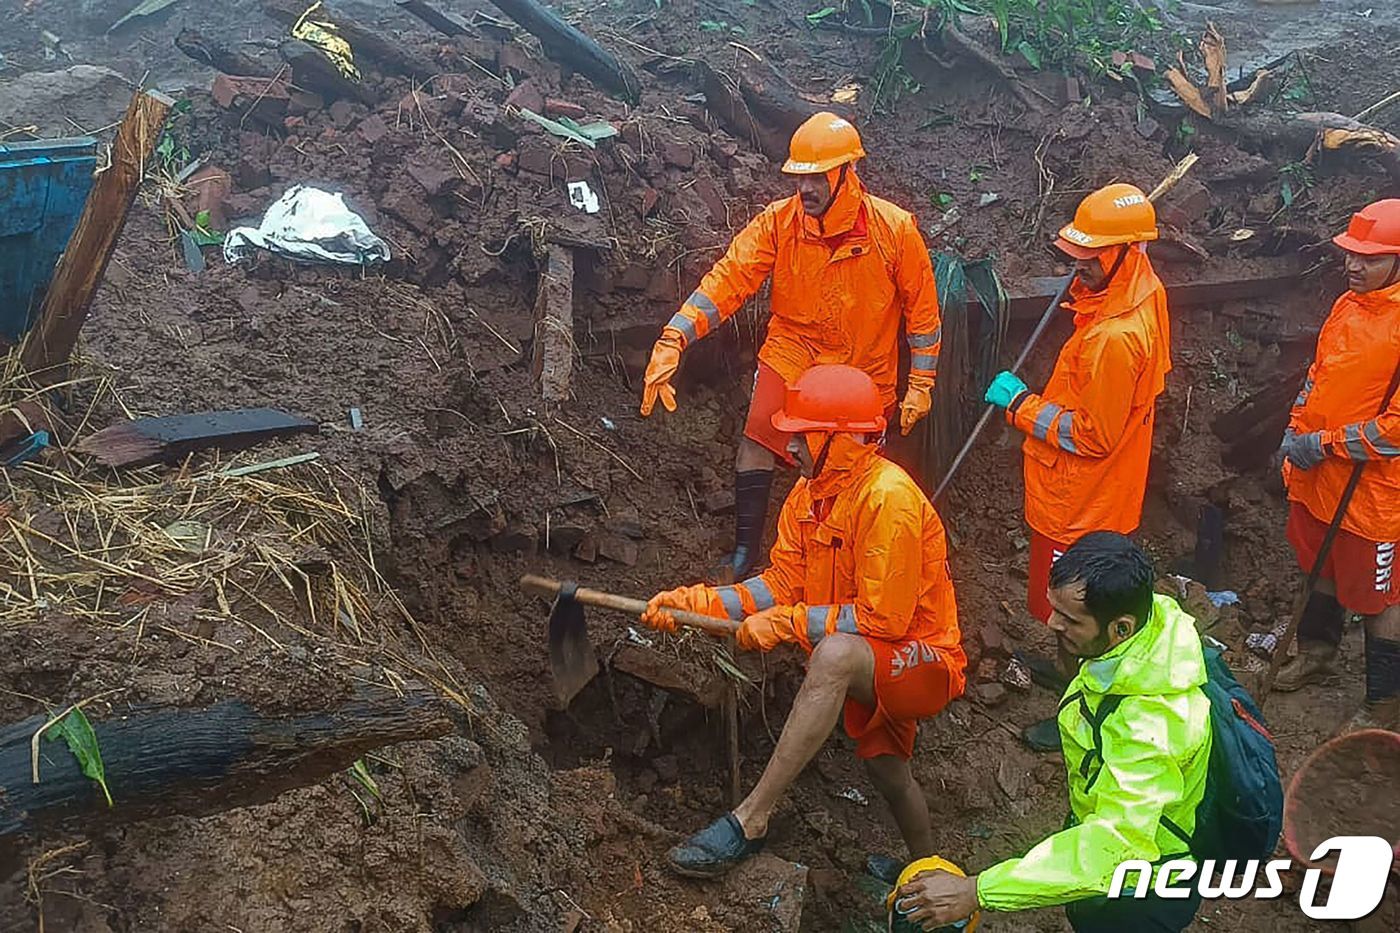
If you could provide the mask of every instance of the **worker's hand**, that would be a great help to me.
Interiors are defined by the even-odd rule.
[[[907,920],[925,930],[932,930],[970,917],[979,907],[976,876],[964,878],[945,871],[923,872],[899,888],[895,904],[896,910]]]
[[[666,610],[673,608],[721,618],[726,616],[715,589],[702,583],[657,593],[648,601],[646,609],[640,617],[643,624],[660,631],[676,632],[677,622],[673,614]]]
[[[1313,468],[1323,461],[1325,457],[1320,431],[1301,434],[1286,434],[1281,449],[1284,458],[1295,467],[1305,471]]]
[[[984,396],[984,401],[1001,408],[1009,408],[1018,397],[1028,392],[1028,388],[1022,380],[1010,371],[1003,371],[996,376]]]
[[[797,640],[795,629],[795,608],[791,606],[775,606],[746,617],[736,633],[736,640],[739,646],[747,650],[768,652],[785,642],[793,642]]]
[[[667,326],[655,344],[644,377],[644,387],[640,413],[648,417],[659,399],[667,411],[676,411],[675,391],[670,382],[678,368],[684,345],[684,338],[680,331]]]
[[[931,407],[931,392],[929,388],[914,384],[911,380],[900,406],[900,429],[902,435],[908,435],[913,427],[921,420],[929,414]]]

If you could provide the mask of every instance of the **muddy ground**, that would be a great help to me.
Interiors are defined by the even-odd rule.
[[[665,847],[722,811],[728,784],[714,647],[700,638],[662,639],[596,612],[589,625],[608,669],[563,713],[554,708],[543,645],[545,604],[518,592],[516,578],[528,570],[640,595],[701,576],[731,535],[727,490],[763,301],[686,358],[678,413],[643,421],[635,411],[648,342],[751,213],[788,190],[774,166],[746,140],[717,126],[695,95],[689,60],[729,70],[750,50],[767,58],[814,101],[858,83],[854,110],[871,156],[861,170],[871,190],[916,210],[933,249],[994,258],[1012,293],[1063,269],[1046,243],[1086,190],[1119,179],[1150,187],[1192,148],[1203,162],[1161,205],[1175,247],[1156,254],[1168,282],[1309,267],[1301,284],[1263,298],[1173,309],[1174,370],[1163,399],[1142,537],[1165,571],[1185,568],[1202,503],[1224,509],[1227,550],[1217,585],[1242,597],[1212,628],[1244,670],[1260,666],[1240,642],[1286,618],[1296,580],[1276,479],[1224,468],[1212,419],[1305,355],[1340,282],[1321,243],[1355,208],[1393,191],[1368,163],[1324,158],[1290,204],[1282,195],[1283,170],[1303,153],[1238,143],[1200,120],[1187,135],[1172,110],[1145,112],[1119,84],[1085,79],[1085,95],[1066,101],[1063,77],[1020,71],[1051,103],[1035,114],[967,61],[906,47],[900,72],[876,74],[882,39],[805,26],[805,8],[762,0],[632,0],[568,9],[639,72],[643,97],[631,106],[552,64],[532,41],[486,26],[458,47],[385,3],[336,4],[434,61],[443,75],[423,84],[367,66],[374,104],[291,103],[268,119],[218,105],[209,90],[214,74],[173,49],[180,29],[198,28],[275,71],[281,26],[251,0],[183,3],[107,34],[127,0],[23,0],[0,10],[0,120],[48,135],[108,131],[141,81],[189,101],[168,125],[174,148],[228,172],[227,224],[253,218],[294,182],[337,189],[391,245],[395,259],[365,275],[265,258],[230,268],[210,249],[205,272],[185,269],[162,198],[178,165],[160,165],[136,203],[84,334],[85,371],[107,378],[111,392],[79,384],[64,403],[104,424],[124,416],[271,404],[323,422],[319,436],[259,449],[256,460],[314,449],[342,487],[363,493],[372,549],[418,626],[395,619],[412,660],[460,687],[459,736],[386,748],[367,761],[382,794],[367,807],[343,776],[246,809],[26,840],[0,856],[0,930],[461,930],[759,930],[853,928],[873,915],[862,867],[867,852],[898,852],[897,836],[841,736],[833,737],[774,822],[768,857],[723,884],[679,883],[660,867]],[[914,768],[931,801],[943,854],[974,870],[1024,849],[1064,820],[1063,764],[1025,752],[1013,735],[1054,708],[1050,693],[1004,689],[997,680],[1011,647],[1048,648],[1048,637],[1025,613],[1026,548],[1016,436],[993,429],[944,504],[971,675],[969,694],[923,728]],[[182,690],[117,695],[109,704],[265,697],[302,670],[294,650],[340,636],[267,622],[279,646],[229,658],[222,647],[172,638],[126,654],[128,631],[103,632],[110,647],[92,658],[81,621],[52,617],[46,630],[4,625],[5,714],[14,719],[175,670]],[[1303,90],[1270,106],[1356,113],[1396,89],[1400,15],[1388,5],[1352,1],[1266,8],[1244,0],[1216,5],[1238,69],[1303,49]],[[529,366],[539,251],[563,239],[575,250],[575,354],[571,398],[556,410],[540,403]],[[1270,701],[1283,768],[1291,773],[1361,697],[1360,635],[1351,632],[1340,675],[1321,688]],[[742,780],[755,781],[801,675],[796,658],[741,659]],[[593,152],[566,147],[505,109],[523,83],[529,97],[565,99],[622,131]],[[1207,906],[1197,925],[1284,932],[1314,928],[1288,900]],[[1064,930],[1060,911],[985,918],[983,930]],[[604,210],[587,216],[568,206],[565,181],[593,183]],[[298,679],[310,705],[335,695],[336,680]],[[1177,16],[1193,38],[1208,5],[1186,4]],[[67,448],[50,465],[102,477]],[[1009,362],[1029,330],[1018,321],[1002,349]],[[1054,356],[1035,356],[1028,381],[1044,380]],[[1400,132],[1400,107],[1372,121]],[[1260,231],[1245,245],[1230,245],[1239,228]]]

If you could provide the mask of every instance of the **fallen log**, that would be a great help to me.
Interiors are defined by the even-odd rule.
[[[293,81],[297,87],[320,95],[328,101],[339,99],[354,100],[371,107],[376,101],[376,95],[365,85],[344,76],[332,61],[312,46],[300,40],[288,39],[279,46],[280,55],[292,69]]]
[[[1255,275],[1208,278],[1190,282],[1166,284],[1168,303],[1173,312],[1186,308],[1276,295],[1297,287],[1302,276],[1295,265],[1291,263],[1283,264],[1275,271]],[[1037,277],[1030,280],[1026,288],[1013,294],[1010,300],[1010,313],[1013,320],[1033,320],[1043,313],[1046,302],[1056,294],[1056,284],[1062,279]]]
[[[133,420],[108,427],[84,438],[77,445],[78,451],[92,456],[106,466],[117,468],[139,467],[164,462],[176,462],[196,451],[213,448],[228,452],[238,451],[272,439],[318,431],[319,423],[270,409],[242,409]]]
[[[1246,472],[1267,466],[1278,448],[1289,421],[1293,404],[1303,384],[1309,364],[1304,362],[1278,374],[1263,386],[1232,408],[1218,415],[1212,423],[1212,430],[1226,445],[1221,455],[1222,465],[1237,472]]]
[[[557,13],[537,0],[490,0],[493,4],[528,32],[537,37],[550,57],[572,68],[631,103],[637,103],[640,98],[640,86],[636,76],[627,65],[587,35],[561,18]]]
[[[271,71],[247,54],[227,48],[196,30],[185,27],[173,41],[177,48],[190,58],[216,70],[232,76],[261,77],[268,78],[272,77]]]
[[[58,369],[70,357],[140,186],[174,100],[158,91],[139,91],[132,100],[111,146],[111,166],[96,179],[77,226],[56,266],[36,322],[24,343],[21,357],[23,366],[38,380],[50,385],[62,376]]]
[[[414,78],[427,79],[442,71],[431,59],[419,52],[384,37],[381,33],[347,14],[323,4],[316,14],[317,19],[332,22],[338,29],[341,36],[350,44],[357,61],[364,57],[376,62],[388,72]],[[306,10],[309,0],[263,0],[262,7],[271,18],[290,25],[295,23]]]
[[[1400,185],[1400,138],[1341,114],[1326,112],[1287,114],[1258,110],[1235,110],[1223,119],[1202,124],[1202,129],[1229,136],[1244,148],[1260,153],[1281,152],[1292,158],[1310,157],[1318,150],[1347,152],[1372,158],[1385,169],[1395,183]]]
[[[173,815],[205,815],[269,801],[288,790],[318,782],[346,768],[369,751],[395,743],[440,737],[454,728],[446,705],[437,695],[421,689],[400,695],[384,689],[360,687],[350,699],[326,711],[292,716],[266,716],[240,701],[225,701],[206,708],[140,708],[92,723],[114,806],[107,807],[100,788],[86,777],[63,741],[39,741],[39,782],[32,781],[31,739],[49,720],[43,715],[0,727],[0,837],[68,830],[90,831],[105,826]]]
[[[444,35],[450,36],[469,35],[471,31],[463,18],[456,14],[443,12],[423,0],[395,0],[398,7],[418,18],[428,25]]]
[[[732,135],[749,141],[775,163],[786,160],[791,134],[807,119],[824,108],[800,96],[791,83],[766,60],[756,61],[748,57],[739,57],[734,75],[718,72],[702,61],[696,64],[696,77],[706,98],[706,107]]]

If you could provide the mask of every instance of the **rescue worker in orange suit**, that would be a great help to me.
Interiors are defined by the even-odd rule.
[[[1355,465],[1365,464],[1299,628],[1299,654],[1278,671],[1276,689],[1294,691],[1330,672],[1341,638],[1346,609],[1364,617],[1366,702],[1346,727],[1400,729],[1400,588],[1394,580],[1396,543],[1400,538],[1400,402],[1395,397],[1395,378],[1400,362],[1400,199],[1374,202],[1352,218],[1347,231],[1333,240],[1345,253],[1348,290],[1337,300],[1319,334],[1315,356],[1295,405],[1281,450],[1290,508],[1286,533],[1304,573],[1310,571]]]
[[[748,415],[736,457],[735,501],[736,523],[735,548],[714,573],[715,582],[726,583],[748,576],[760,555],[775,461],[788,462],[786,436],[774,429],[771,418],[783,402],[784,389],[815,363],[846,363],[870,374],[889,413],[895,406],[901,323],[911,351],[910,371],[898,416],[904,434],[929,413],[940,345],[940,320],[935,280],[927,248],[912,214],[866,192],[854,163],[865,155],[856,127],[831,113],[818,113],[795,131],[783,171],[796,178],[798,194],[767,206],[738,236],[662,331],[647,366],[641,414],[649,415],[658,401],[669,411],[677,409],[672,381],[683,351],[727,321],[771,276],[771,314],[761,350]]]
[[[743,621],[735,639],[743,649],[766,651],[791,643],[809,654],[807,672],[774,751],[753,791],[735,808],[670,851],[669,862],[680,875],[703,878],[720,874],[763,848],[773,810],[789,786],[824,745],[840,714],[874,785],[889,804],[912,859],[930,855],[934,849],[928,804],[909,767],[919,720],[933,716],[963,691],[966,659],[961,645],[943,525],[928,499],[904,470],[881,455],[877,442],[885,428],[885,397],[869,375],[849,365],[816,365],[787,388],[781,408],[770,417],[802,474],[783,505],[768,569],[737,584],[719,587],[699,584],[656,594],[641,619],[654,628],[671,631],[677,625],[667,609],[675,608]]]
[[[1079,205],[1073,222],[1061,229],[1055,246],[1075,260],[1076,275],[1065,307],[1074,314],[1074,331],[1061,350],[1045,390],[1037,395],[1010,371],[997,375],[984,399],[1005,409],[1006,421],[1027,435],[1023,444],[1025,514],[1031,533],[1028,602],[1032,616],[1045,623],[1053,610],[1047,596],[1051,565],[1078,538],[1091,531],[1112,531],[1131,536],[1140,523],[1152,442],[1156,401],[1170,369],[1170,333],[1165,290],[1146,255],[1146,243],[1158,237],[1155,210],[1140,188],[1116,183],[1088,195]],[[1033,749],[1059,749],[1059,733],[1053,718],[1026,728],[1022,737]],[[1074,661],[1060,653],[1058,674],[1065,680],[1074,672]],[[1044,676],[1058,681],[1052,669]]]

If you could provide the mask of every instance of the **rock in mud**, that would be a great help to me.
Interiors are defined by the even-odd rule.
[[[90,132],[108,126],[121,118],[131,99],[133,88],[119,73],[108,68],[84,64],[57,71],[27,73],[11,80],[0,81],[0,123],[16,126],[36,125],[41,136],[70,136],[74,134],[74,123]]]

